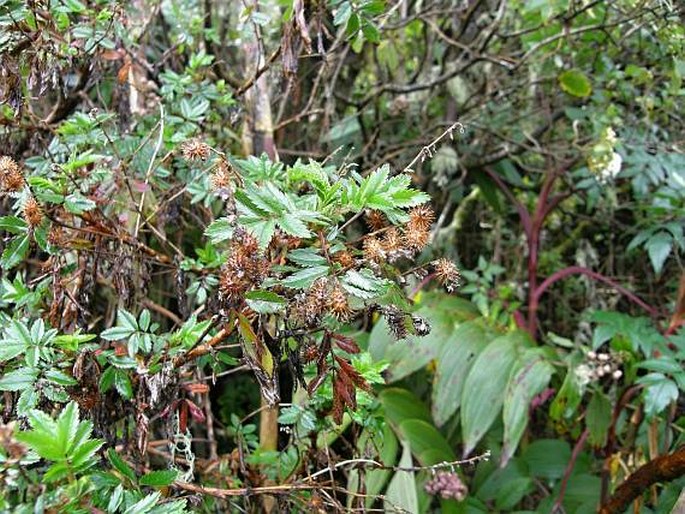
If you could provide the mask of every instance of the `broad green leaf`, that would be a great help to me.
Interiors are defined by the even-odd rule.
[[[571,362],[560,390],[556,395],[549,409],[550,417],[554,420],[558,421],[564,418],[569,418],[573,416],[580,403],[582,396],[582,389],[575,371],[575,365],[578,364],[578,359]]]
[[[559,75],[559,82],[562,90],[573,96],[580,97],[586,97],[590,95],[592,91],[592,84],[586,75],[582,71],[575,69],[565,71]]]
[[[503,408],[504,436],[501,459],[501,465],[505,466],[516,450],[523,434],[528,421],[530,404],[533,398],[547,386],[554,371],[553,366],[544,360],[537,349],[531,349],[524,353],[514,367],[506,389]]]
[[[422,465],[427,465],[427,462],[421,461],[421,457],[434,455],[437,450],[442,456],[444,461],[454,461],[456,457],[452,448],[439,431],[435,428],[433,424],[419,419],[406,419],[400,423],[398,432],[400,439],[408,441],[414,454],[418,458]],[[430,462],[431,465],[436,462]]]
[[[430,412],[424,403],[413,393],[405,389],[392,387],[386,389],[381,392],[380,397],[381,402],[384,408],[386,418],[397,427],[404,420],[413,418],[429,422],[431,421]]]
[[[384,501],[384,509],[386,513],[407,513],[418,514],[419,510],[415,474],[409,471],[396,471],[388,487]],[[399,464],[400,467],[412,467],[413,464],[410,443],[406,441],[402,441],[403,452]]]
[[[639,379],[635,382],[646,385],[644,392],[645,404],[645,413],[649,419],[660,413],[673,402],[678,399],[679,393],[677,384],[672,380],[667,378],[661,373],[651,373]]]
[[[399,442],[392,429],[389,424],[384,424],[382,431],[374,436],[379,438],[382,434],[382,440],[376,443],[379,451],[378,460],[387,466],[391,466],[395,464],[399,447]],[[367,508],[372,504],[376,496],[380,493],[390,477],[392,471],[384,469],[372,469],[365,472],[365,478],[366,492],[371,496],[365,501]]]
[[[170,485],[175,481],[179,473],[175,470],[156,470],[158,471],[153,471],[142,476],[139,481],[139,485],[147,486],[162,487]]]
[[[432,415],[437,426],[442,426],[457,410],[461,403],[463,387],[467,374],[477,356],[486,346],[492,337],[481,319],[460,324],[446,341],[437,357],[436,369],[433,380],[432,399]]]
[[[525,479],[530,479],[529,473],[525,462],[518,458],[512,458],[505,467],[498,466],[493,462],[484,462],[479,465],[479,470],[485,477],[481,484],[473,484],[476,489],[474,492],[478,499],[487,502],[493,502],[497,503],[498,509],[515,503],[528,493],[529,485]],[[518,487],[513,489],[507,485],[512,483],[516,483]],[[502,510],[505,512],[510,512],[514,509],[510,508]]]
[[[498,416],[504,400],[505,389],[512,369],[518,357],[518,353],[522,346],[528,342],[527,337],[521,332],[512,332],[496,339],[485,348],[477,358],[468,374],[463,388],[462,397],[461,418],[463,430],[464,448],[464,455],[470,454]]]
[[[566,441],[558,439],[538,439],[525,448],[521,457],[527,464],[532,476],[553,480],[559,479],[563,476],[571,456],[571,450],[569,445]]]
[[[589,431],[589,442],[596,447],[604,447],[608,431],[611,424],[612,416],[612,404],[605,394],[599,390],[594,392],[586,411],[586,424]]]
[[[683,368],[682,365],[672,358],[663,356],[661,358],[649,359],[643,361],[638,364],[638,367],[652,371],[670,374],[678,374],[683,372]]]

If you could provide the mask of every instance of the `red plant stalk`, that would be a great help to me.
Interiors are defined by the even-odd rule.
[[[541,297],[552,284],[570,275],[581,274],[588,276],[594,280],[608,284],[630,300],[644,309],[653,317],[658,314],[657,310],[643,301],[633,293],[619,284],[614,280],[601,274],[580,266],[570,266],[557,271],[538,285],[538,262],[540,238],[540,233],[547,217],[570,193],[551,195],[555,181],[561,175],[557,172],[551,172],[547,174],[540,192],[533,215],[526,209],[522,202],[517,199],[511,190],[495,171],[485,167],[484,170],[512,203],[518,214],[526,237],[528,250],[528,306],[525,323],[525,327],[533,338],[537,340],[538,324],[538,311]]]

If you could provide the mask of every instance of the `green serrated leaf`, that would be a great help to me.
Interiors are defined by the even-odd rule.
[[[109,449],[107,452],[107,456],[109,461],[115,469],[131,482],[131,483],[136,484],[137,482],[135,473],[133,469],[118,455],[114,449]]]
[[[28,224],[22,219],[16,216],[2,216],[0,219],[0,230],[3,230],[13,234],[18,234],[27,232],[28,228]]]
[[[231,239],[233,234],[233,226],[229,220],[230,219],[223,217],[225,218],[220,218],[211,223],[205,230],[205,235],[210,238],[210,241],[215,244]]]
[[[4,374],[0,380],[0,390],[5,391],[22,391],[33,386],[39,374],[38,370],[33,368],[21,368]]]
[[[330,271],[329,266],[313,266],[301,270],[287,277],[281,281],[282,285],[289,288],[306,288],[312,285],[315,280],[328,275]]]
[[[133,395],[132,385],[127,373],[121,370],[116,370],[114,376],[114,384],[115,388],[120,395],[124,398],[129,400],[132,399]]]
[[[125,510],[123,514],[145,514],[151,510],[156,504],[159,500],[162,494],[158,491],[149,495],[148,495],[141,500],[136,503]]]
[[[159,470],[157,471],[153,471],[141,477],[139,481],[139,485],[145,486],[162,487],[170,485],[176,480],[178,473],[176,470]]]
[[[92,200],[86,198],[79,194],[71,194],[65,198],[64,205],[66,210],[74,214],[81,214],[86,211],[92,210],[96,207],[96,203]]]
[[[665,262],[672,250],[673,242],[673,238],[671,234],[667,232],[660,231],[649,238],[649,240],[645,243],[654,271],[659,274],[663,268]]]
[[[255,291],[251,291],[245,294],[246,303],[250,306],[251,309],[260,314],[276,313],[282,311],[285,307],[287,303],[284,298],[270,291],[257,290]]]
[[[8,270],[19,264],[26,256],[29,249],[30,236],[27,234],[14,237],[8,245],[7,245],[0,258],[0,265],[3,269]]]
[[[45,374],[45,378],[49,381],[58,385],[66,386],[70,386],[74,385],[78,383],[74,378],[56,369],[49,369]]]
[[[313,248],[302,248],[300,249],[291,250],[287,255],[289,260],[303,267],[312,266],[319,266],[327,264],[327,261],[325,257],[319,254],[317,250]]]

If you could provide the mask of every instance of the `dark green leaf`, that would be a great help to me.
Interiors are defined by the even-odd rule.
[[[136,484],[136,477],[135,473],[131,467],[118,455],[114,449],[109,449],[107,452],[108,459],[114,468],[125,477],[130,480],[131,483]]]
[[[157,471],[153,471],[142,476],[139,481],[139,485],[146,486],[162,487],[170,485],[176,480],[178,473],[176,470],[159,470]]]

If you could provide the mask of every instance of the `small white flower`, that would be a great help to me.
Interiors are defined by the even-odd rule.
[[[600,175],[604,178],[615,178],[621,170],[622,166],[622,159],[621,155],[616,152],[613,152],[610,160],[602,171]]]
[[[581,364],[575,369],[575,373],[579,384],[581,387],[587,385],[591,381],[593,373],[592,369],[587,364]]]

